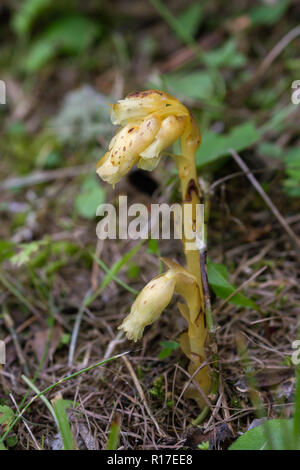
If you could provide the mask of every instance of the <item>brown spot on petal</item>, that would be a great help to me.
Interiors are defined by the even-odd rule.
[[[131,133],[134,129],[134,127],[133,127],[129,129],[128,132],[129,133]]]
[[[145,91],[139,91],[133,92],[127,95],[126,98],[143,98],[152,94],[157,94],[163,97],[164,93],[158,90],[147,90]]]

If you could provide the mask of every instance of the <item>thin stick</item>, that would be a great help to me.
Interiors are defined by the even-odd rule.
[[[18,336],[14,327],[14,323],[13,320],[10,315],[6,309],[5,310],[3,315],[5,324],[10,333],[11,336],[14,344],[18,359],[25,374],[29,374],[29,371],[27,363],[22,351]]]
[[[10,178],[0,184],[0,190],[5,190],[32,186],[38,184],[44,183],[53,180],[66,178],[70,177],[74,177],[80,175],[84,173],[89,173],[94,166],[95,165],[88,164],[86,165],[81,165],[62,169],[52,170],[40,172],[33,173],[27,176],[21,177],[16,177]]]
[[[89,289],[86,294],[76,315],[76,317],[71,337],[68,359],[68,366],[71,367],[73,363],[74,355],[78,336],[80,328],[81,323],[83,318],[86,307],[86,302],[92,293],[92,289]]]
[[[125,341],[126,338],[124,338],[124,333],[123,331],[119,331],[117,335],[110,341],[107,347],[103,358],[106,359],[109,357],[110,357],[117,345]]]
[[[150,409],[145,396],[142,388],[131,364],[127,357],[123,356],[122,359],[124,362],[131,376],[145,408],[148,414],[155,426],[157,430],[161,437],[166,437],[166,435],[160,428],[157,422]]]
[[[241,95],[246,96],[246,92],[249,92],[259,80],[263,77],[265,73],[274,61],[289,44],[300,35],[300,26],[298,25],[290,31],[284,36],[281,39],[267,55],[261,63],[257,68],[256,71],[249,81],[244,84],[238,91],[238,95],[241,96]]]
[[[234,149],[229,149],[229,151],[236,162],[238,164],[257,191],[261,196],[281,225],[288,234],[291,239],[296,246],[299,251],[300,245],[300,241],[299,239],[286,221],[275,206],[270,198],[265,192],[259,182],[251,172],[249,168]]]
[[[253,79],[254,82],[262,76],[272,63],[280,54],[296,37],[300,35],[300,25],[294,28],[290,31],[284,36],[282,38],[274,47],[265,58],[259,67]]]

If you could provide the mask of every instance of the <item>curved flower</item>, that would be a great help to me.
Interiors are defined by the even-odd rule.
[[[151,280],[140,292],[132,306],[130,313],[119,327],[119,329],[123,329],[129,339],[136,341],[141,338],[144,328],[157,320],[170,302],[175,291],[185,299],[187,307],[196,322],[196,316],[200,309],[200,298],[199,285],[196,278],[177,263],[166,258],[161,259],[166,264],[169,269],[164,273]]]
[[[129,95],[112,106],[111,117],[113,123],[122,125],[121,129],[110,142],[109,150],[97,164],[97,173],[103,180],[115,185],[136,163],[141,169],[151,170],[155,168],[159,161],[161,152],[171,145],[186,132],[194,133],[193,123],[189,112],[186,107],[173,97],[156,89],[143,92],[137,92]],[[197,142],[200,136],[197,134]]]
[[[145,327],[156,321],[160,316],[163,311],[170,302],[174,292],[176,281],[174,273],[170,270],[150,281],[142,290],[137,297],[131,308],[130,314],[127,316],[119,327],[119,329],[123,329],[129,339],[136,341],[141,338]]]
[[[189,116],[189,112],[185,106],[180,103],[177,99],[166,93],[156,90],[146,90],[148,91],[135,92],[127,95],[125,99],[119,101],[112,106],[111,117],[113,124],[125,125],[132,120],[142,119],[151,114],[156,113],[165,117],[172,114]]]

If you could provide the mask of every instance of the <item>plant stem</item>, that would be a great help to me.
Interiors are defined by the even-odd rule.
[[[186,267],[189,272],[195,276],[199,284],[201,303],[201,308],[196,320],[192,321],[188,316],[188,333],[181,336],[181,343],[185,352],[189,352],[188,356],[190,360],[189,373],[193,374],[205,360],[205,347],[208,336],[208,331],[207,326],[212,329],[212,319],[205,265],[206,250],[205,229],[205,220],[204,216],[199,220],[199,206],[203,201],[203,197],[198,183],[195,154],[200,142],[200,136],[197,125],[191,116],[187,132],[181,137],[181,142],[182,156],[177,159],[179,176],[181,183],[182,200],[183,210],[183,235],[182,239],[186,260]],[[201,368],[195,376],[195,379],[203,392],[207,395],[211,389],[211,375],[208,365]],[[202,407],[204,406],[203,398],[197,390],[190,389],[186,395],[196,400],[198,404]]]

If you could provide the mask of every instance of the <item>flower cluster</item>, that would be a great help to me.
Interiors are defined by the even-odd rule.
[[[191,130],[191,116],[187,108],[172,96],[157,90],[150,90],[143,92],[136,92],[119,101],[112,106],[111,117],[113,123],[122,127],[110,142],[108,151],[100,160],[97,165],[97,174],[105,181],[113,185],[117,183],[135,164],[142,169],[151,170],[155,168],[159,162],[161,153],[185,133]]]

